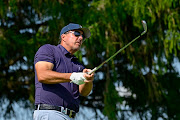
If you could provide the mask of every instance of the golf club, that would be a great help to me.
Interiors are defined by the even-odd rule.
[[[93,73],[99,69],[100,68],[106,63],[114,57],[123,50],[135,41],[147,32],[147,26],[146,21],[142,20],[142,23],[144,30],[140,35],[135,38],[130,42],[122,48],[119,50],[113,55],[105,61],[98,66],[94,68],[91,72],[88,72],[89,75]]]

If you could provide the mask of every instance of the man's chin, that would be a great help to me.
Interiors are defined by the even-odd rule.
[[[77,45],[79,46],[74,47],[74,51],[75,49],[76,51],[80,49],[81,45]]]

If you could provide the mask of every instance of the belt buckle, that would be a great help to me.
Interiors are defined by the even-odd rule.
[[[67,108],[64,109],[64,107],[61,107],[61,112],[67,115]]]
[[[73,112],[75,111],[71,110],[68,110],[68,108],[61,107],[61,111],[62,113],[67,115],[71,118],[75,117],[74,115],[73,117]],[[69,112],[68,113],[68,111],[69,111]]]

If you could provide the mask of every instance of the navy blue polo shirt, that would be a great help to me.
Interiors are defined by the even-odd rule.
[[[36,69],[35,72],[35,104],[46,104],[58,106],[62,106],[68,108],[77,112],[79,111],[79,86],[73,83],[68,82],[64,83],[54,84],[44,84],[39,82],[37,78]],[[71,55],[64,47],[60,45],[55,46],[53,45],[47,44],[42,46],[41,46],[35,55],[34,60],[34,66],[37,62],[42,61],[46,61],[54,64],[53,72],[54,71],[62,73],[82,72],[84,68],[84,66],[78,62],[78,61],[76,57]]]

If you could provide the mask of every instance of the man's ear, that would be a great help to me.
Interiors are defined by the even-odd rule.
[[[64,34],[61,35],[61,40],[64,41],[66,40],[64,39],[66,35]]]

